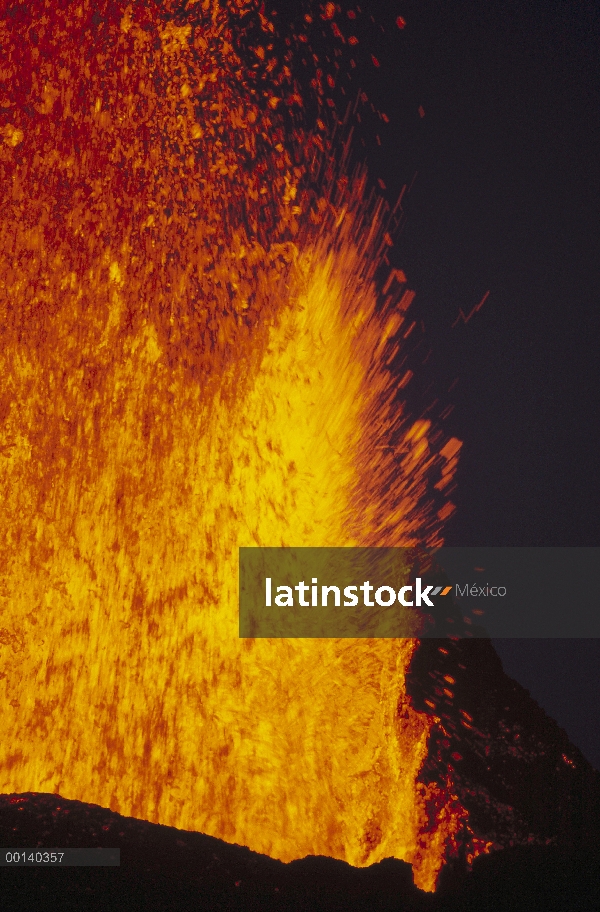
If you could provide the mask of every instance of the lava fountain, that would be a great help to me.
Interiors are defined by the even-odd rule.
[[[418,782],[433,719],[411,708],[403,680],[416,643],[410,640],[241,640],[237,634],[237,547],[437,544],[451,505],[442,499],[455,469],[458,441],[445,441],[428,421],[408,421],[390,365],[410,328],[405,316],[412,297],[398,272],[379,282],[388,237],[382,206],[365,203],[365,176],[345,174],[343,155],[334,167],[324,130],[302,130],[292,112],[303,103],[288,62],[274,58],[274,25],[253,2],[151,3],[34,2],[5,4],[0,24],[1,66],[0,360],[1,686],[5,737],[0,746],[0,791],[50,791],[154,822],[213,835],[286,861],[312,854],[330,855],[361,867],[391,855],[413,863],[417,885],[430,890],[466,814],[451,791]]]

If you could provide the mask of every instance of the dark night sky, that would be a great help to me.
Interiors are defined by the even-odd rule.
[[[404,219],[393,255],[417,293],[414,313],[426,328],[412,354],[418,367],[409,394],[409,405],[418,412],[438,398],[433,415],[450,402],[454,407],[443,426],[464,442],[455,500],[458,509],[447,527],[447,545],[530,546],[599,546],[600,526],[597,477],[599,442],[598,373],[600,253],[600,5],[589,0],[386,0],[371,0],[357,22],[356,74],[371,103],[391,117],[389,126],[367,112],[356,149],[368,162],[372,178],[383,178],[390,203],[416,177],[404,199]],[[495,640],[506,671],[521,682],[600,769],[600,640]],[[451,328],[461,308],[466,314],[490,291],[482,310]],[[399,14],[407,23],[401,31],[395,24]],[[353,96],[360,85],[356,79],[348,93]]]

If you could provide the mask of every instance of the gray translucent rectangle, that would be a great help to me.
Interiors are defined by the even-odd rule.
[[[52,867],[83,866],[120,866],[120,848],[41,848],[6,848],[0,849],[0,866],[16,867],[21,866]]]
[[[573,638],[600,637],[600,601],[596,582],[600,568],[600,548],[441,548],[436,550],[376,548],[239,548],[239,637],[329,638],[352,637],[412,637]]]

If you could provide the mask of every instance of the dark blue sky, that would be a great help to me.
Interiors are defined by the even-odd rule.
[[[417,174],[405,204],[405,218],[394,254],[417,294],[415,311],[425,328],[414,354],[419,367],[412,392],[414,408],[426,408],[435,398],[454,407],[444,426],[464,443],[455,499],[457,510],[447,529],[447,545],[586,546],[600,545],[600,499],[598,495],[600,291],[600,6],[591,3],[538,0],[527,2],[409,0],[368,5],[386,25],[376,52],[381,65],[368,82],[369,95],[391,118],[380,147],[365,138],[373,175],[382,177],[391,198]],[[596,640],[523,640],[494,642],[506,668],[563,727],[588,758],[600,769],[600,642]],[[461,309],[467,315],[489,290],[484,306],[468,320],[452,326]],[[401,33],[393,30],[397,14],[407,21]]]

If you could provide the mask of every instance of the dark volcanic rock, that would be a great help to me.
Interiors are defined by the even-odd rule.
[[[442,781],[449,770],[460,801],[469,813],[469,829],[498,846],[559,844],[576,848],[582,844],[600,841],[600,775],[570,742],[565,732],[542,710],[525,689],[506,675],[490,641],[483,639],[440,640],[424,639],[415,654],[407,678],[407,689],[415,707],[440,718],[431,735],[428,758],[421,773],[425,781]]]
[[[102,808],[45,794],[0,796],[0,839],[3,846],[30,847],[108,846],[121,848],[121,867],[73,867],[60,870],[0,867],[0,908],[18,912],[162,912],[364,912],[544,912],[597,912],[600,907],[600,855],[590,847],[585,851],[564,850],[554,846],[516,847],[476,858],[472,872],[446,877],[437,895],[423,894],[413,886],[411,867],[392,858],[366,869],[357,869],[328,858],[307,858],[287,865],[201,834],[185,832],[120,816]]]
[[[526,912],[597,912],[600,907],[600,855],[592,843],[577,850],[550,846],[518,846],[478,857],[474,863],[472,872],[453,885],[441,889],[438,895],[440,912]]]

